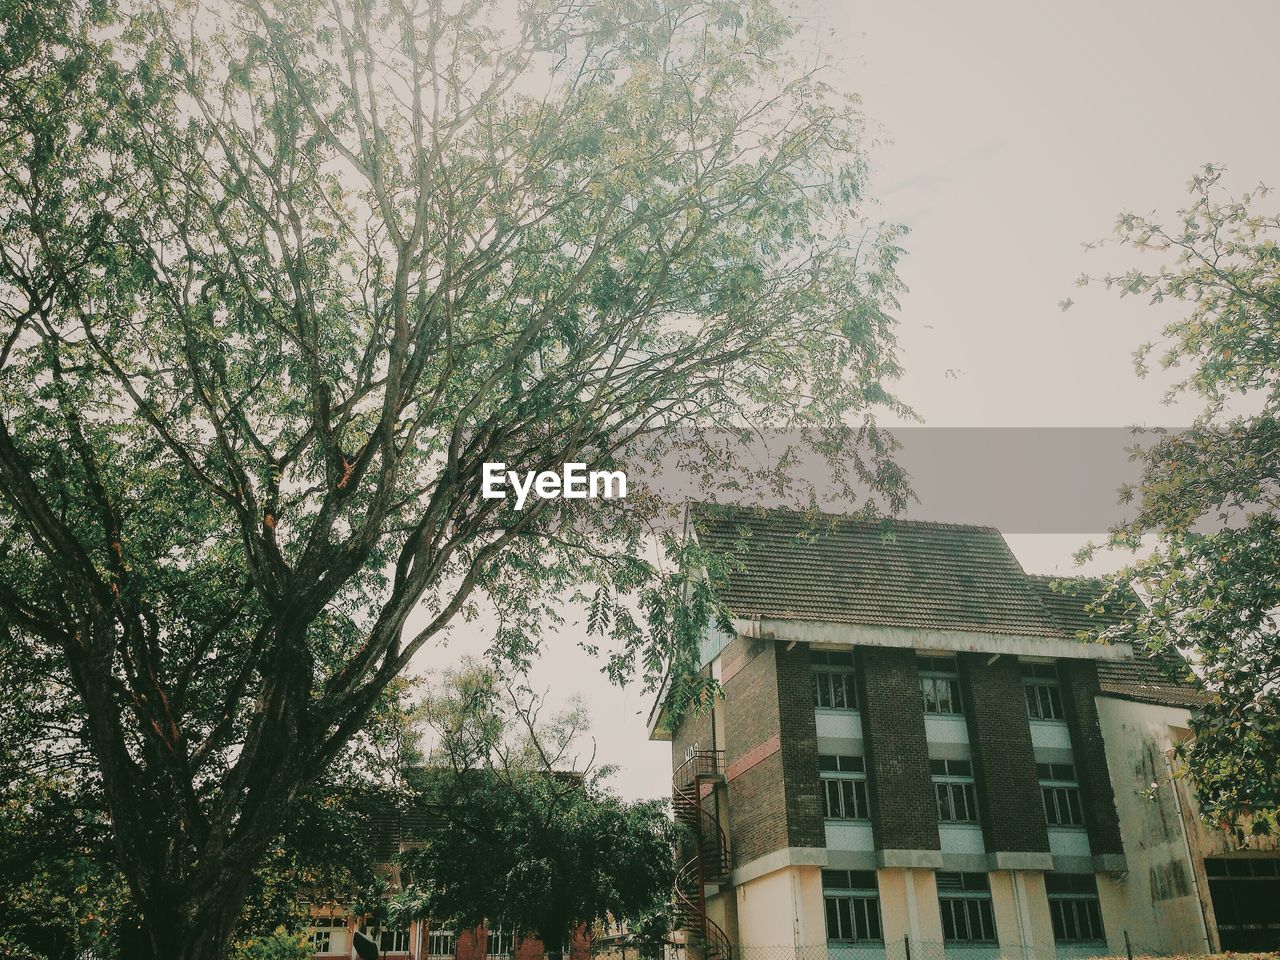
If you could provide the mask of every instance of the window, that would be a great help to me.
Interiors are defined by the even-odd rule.
[[[500,929],[486,931],[487,942],[486,951],[489,957],[508,957],[514,953],[514,934]]]
[[[1105,942],[1095,877],[1090,874],[1049,873],[1044,876],[1055,939],[1058,944]]]
[[[974,823],[979,819],[971,761],[965,760],[952,760],[930,759],[929,764],[931,777],[934,782],[938,822]]]
[[[399,953],[407,953],[409,949],[409,933],[407,929],[399,928],[385,928],[376,925],[366,924],[362,926],[362,932],[376,943],[380,954]]]
[[[1083,827],[1084,823],[1081,797],[1074,766],[1070,764],[1054,763],[1037,763],[1036,768],[1041,790],[1047,823],[1051,826]]]
[[[456,938],[453,931],[443,930],[433,930],[428,933],[427,941],[428,957],[454,957],[456,953]]]
[[[936,879],[945,942],[995,942],[997,938],[992,908],[990,888],[987,875],[982,873],[937,872]]]
[[[963,712],[957,668],[954,656],[921,655],[917,659],[917,666],[924,703],[924,712],[934,714],[946,714],[957,715]]]
[[[864,761],[862,757],[839,755],[819,755],[818,763],[825,802],[825,815],[827,819],[860,820],[869,818],[869,810]]]
[[[332,948],[332,929],[313,929],[310,934],[310,942],[311,948],[314,953],[323,954],[330,953]]]
[[[334,929],[346,930],[348,923],[347,918],[343,916],[326,917],[322,916],[313,916],[310,921],[311,930],[309,936],[312,952],[319,954],[326,954],[334,952],[333,933]]]
[[[882,932],[877,882],[874,871],[822,870],[828,941],[844,942],[863,941],[882,941]]]
[[[823,651],[813,651],[812,658],[815,693],[815,706],[821,708],[858,710],[858,703],[852,654]]]
[[[1058,682],[1056,665],[1052,663],[1044,663],[1022,662],[1021,667],[1029,719],[1046,720],[1062,720],[1065,716]]]

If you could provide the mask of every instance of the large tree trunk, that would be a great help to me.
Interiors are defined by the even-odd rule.
[[[267,737],[245,799],[231,823],[209,823],[204,812],[185,805],[178,777],[186,771],[168,768],[175,758],[143,748],[156,770],[139,765],[126,749],[117,706],[102,675],[91,664],[79,659],[73,662],[73,674],[88,711],[89,729],[99,760],[117,854],[142,920],[142,940],[149,944],[153,960],[223,960],[227,957],[248,896],[254,871],[270,843],[283,827],[294,796],[304,785],[293,759],[297,725],[295,713],[287,708],[288,720]]]
[[[224,960],[229,954],[244,903],[251,868],[245,867],[243,881],[198,897],[165,896],[162,889],[149,899],[140,902],[144,931],[151,948],[152,960]]]

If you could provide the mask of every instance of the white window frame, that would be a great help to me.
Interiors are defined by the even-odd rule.
[[[976,783],[972,771],[972,762],[968,760],[948,760],[930,759],[930,774],[933,785],[938,823],[976,824],[981,821],[976,793]],[[969,816],[964,818],[956,817],[957,797],[960,797]],[[945,806],[950,816],[943,816],[944,794],[946,798]],[[938,765],[942,767],[941,771],[937,771]],[[957,764],[964,764],[963,769]]]
[[[515,950],[515,941],[514,934],[501,928],[495,929],[486,929],[486,956],[490,958],[501,958],[514,956]],[[502,949],[505,944],[506,950]],[[497,947],[495,951],[495,942]]]
[[[433,958],[451,958],[456,956],[457,948],[456,933],[452,930],[429,930],[427,934],[427,956]],[[446,952],[438,949],[446,944],[450,947]]]
[[[825,819],[845,821],[865,821],[870,819],[870,806],[866,780],[865,763],[862,757],[839,755],[819,755],[819,777],[823,793]],[[835,769],[820,769],[824,764]],[[849,815],[852,806],[854,815]]]
[[[924,712],[929,715],[952,716],[964,716],[963,698],[960,686],[958,668],[954,656],[930,655],[917,657],[917,668]]]
[[[1086,829],[1083,797],[1074,764],[1037,764],[1037,772],[1046,824],[1051,828],[1072,829]],[[1064,821],[1062,815],[1064,809],[1069,816],[1074,815],[1076,819]],[[1075,805],[1073,810],[1072,797]]]
[[[1065,711],[1056,664],[1026,661],[1021,661],[1021,666],[1028,719],[1038,721],[1065,722]]]

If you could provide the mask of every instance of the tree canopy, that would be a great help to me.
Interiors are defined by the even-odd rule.
[[[1266,211],[1271,191],[1263,185],[1236,197],[1225,194],[1221,168],[1208,166],[1191,180],[1189,205],[1168,219],[1125,213],[1116,225],[1120,243],[1164,263],[1097,279],[1123,295],[1145,296],[1152,303],[1177,302],[1186,308],[1164,325],[1161,339],[1145,345],[1135,356],[1138,372],[1145,376],[1153,359],[1163,368],[1182,373],[1167,396],[1198,396],[1203,409],[1190,429],[1147,437],[1138,454],[1143,471],[1140,483],[1124,495],[1136,507],[1133,519],[1112,532],[1113,545],[1143,550],[1144,558],[1121,573],[1116,583],[1133,586],[1143,602],[1131,604],[1129,621],[1107,633],[1152,651],[1171,649],[1185,654],[1207,696],[1207,705],[1194,713],[1183,755],[1207,818],[1247,835],[1274,831],[1280,802],[1280,573],[1280,341],[1280,216]]]
[[[536,500],[524,509],[478,496],[485,461],[537,470],[576,460],[597,468],[675,445],[708,463],[715,482],[736,487],[751,479],[706,431],[785,427],[891,492],[873,414],[892,405],[896,232],[866,229],[858,109],[791,53],[795,26],[766,1],[640,0],[615,3],[245,0],[214,4],[9,1],[0,53],[0,609],[6,639],[47,668],[43,694],[61,703],[108,818],[114,850],[155,955],[178,960],[223,956],[239,920],[255,871],[288,817],[418,652],[484,601],[494,610],[496,646],[517,661],[536,653],[555,598],[580,590],[614,612],[602,625],[621,674],[633,663],[656,684],[689,631],[650,632],[611,599],[655,584],[639,546],[665,505],[661,489],[610,502]]]
[[[669,904],[674,876],[675,828],[666,811],[666,800],[626,802],[607,787],[611,771],[579,756],[588,721],[580,705],[548,718],[544,699],[525,689],[502,684],[492,668],[473,662],[447,674],[427,700],[425,713],[436,747],[410,779],[409,803],[438,817],[439,827],[426,830],[412,849],[400,857],[405,888],[391,908],[399,918],[426,918],[459,930],[484,924],[522,936],[536,936],[551,950],[566,949],[573,931],[607,923],[626,923],[633,931],[656,919],[663,934],[669,929]]]

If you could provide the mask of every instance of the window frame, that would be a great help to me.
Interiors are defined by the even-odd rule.
[[[316,927],[309,930],[308,943],[313,954],[327,955],[332,953],[332,935],[334,927]]]
[[[885,942],[877,879],[874,871],[834,870],[822,870],[824,909],[824,920],[828,944],[864,944]],[[852,937],[839,936],[845,918]],[[832,937],[833,915],[835,920],[836,936]]]
[[[811,655],[811,670],[814,680],[814,709],[823,709],[858,712],[860,707],[857,683],[857,675],[852,653],[845,653],[830,651],[813,651]],[[844,700],[842,704],[836,704],[838,699]],[[824,695],[828,702],[823,703]]]
[[[1021,667],[1028,720],[1058,722],[1066,722],[1065,709],[1056,663],[1048,663],[1021,661]],[[1047,715],[1044,708],[1047,704],[1049,709]]]
[[[972,769],[972,760],[929,759],[930,779],[934,786],[935,809],[938,823],[971,824],[980,824],[980,812],[976,792],[976,783]],[[957,796],[970,816],[961,818],[954,815],[957,808]],[[948,815],[944,816],[944,804]]]
[[[1065,829],[1087,829],[1083,797],[1074,763],[1036,763],[1036,769],[1046,823],[1049,827]],[[1062,820],[1063,810],[1076,819]]]
[[[923,711],[926,715],[945,716],[964,716],[964,702],[959,679],[958,664],[954,655],[917,655],[916,665],[922,699]],[[946,709],[943,706],[944,698],[939,691],[945,688]],[[933,707],[931,709],[931,691]]]
[[[823,795],[824,819],[845,822],[858,822],[870,820],[870,807],[864,757],[848,755],[819,755],[819,780]],[[833,813],[833,794],[836,801],[834,805],[838,812]],[[854,810],[854,815],[849,815],[850,804]]]
[[[980,873],[939,871],[935,874],[944,941],[947,944],[998,944],[998,936],[988,874]],[[943,878],[955,878],[956,887],[943,886]],[[975,921],[981,935],[989,932],[989,936],[972,936]],[[958,936],[958,921],[962,921],[966,936]]]
[[[514,934],[501,928],[493,929],[486,928],[486,957],[494,958],[514,956],[516,946]],[[500,949],[504,942],[510,945],[505,952]],[[499,948],[494,952],[495,937]]]
[[[1047,898],[1055,944],[1072,945],[1106,944],[1106,934],[1095,877],[1091,874],[1046,873],[1045,877]],[[1073,937],[1067,935],[1068,919],[1078,932],[1087,925],[1086,935]]]
[[[410,953],[411,942],[409,927],[386,927],[362,921],[360,931],[376,943],[380,956],[406,954]],[[388,937],[392,938],[390,947],[385,941]],[[397,946],[402,940],[403,946]]]
[[[427,930],[427,948],[426,957],[433,958],[455,957],[457,953],[457,944],[456,931],[451,930]],[[446,942],[452,946],[447,952],[439,952],[432,949],[434,940],[436,946]],[[437,941],[437,938],[446,938],[442,941]]]

